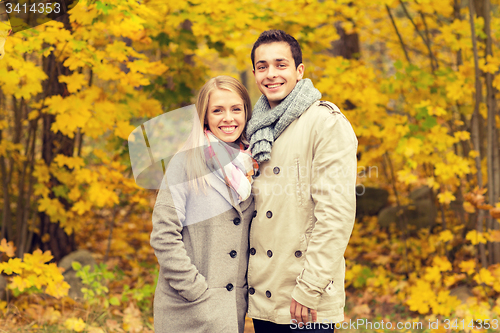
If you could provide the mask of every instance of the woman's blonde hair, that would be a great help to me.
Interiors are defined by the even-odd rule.
[[[217,76],[206,82],[199,92],[196,103],[196,115],[194,116],[193,127],[186,143],[180,151],[185,151],[186,157],[186,171],[189,182],[189,186],[197,191],[200,185],[205,191],[207,183],[205,176],[207,172],[204,151],[205,142],[204,135],[204,129],[208,127],[205,123],[211,93],[216,89],[223,90],[227,90],[237,94],[243,101],[245,116],[245,127],[239,138],[244,144],[248,144],[245,133],[246,125],[251,116],[252,110],[251,101],[247,89],[235,78],[228,76]]]

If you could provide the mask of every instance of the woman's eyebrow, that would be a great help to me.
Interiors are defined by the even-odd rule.
[[[219,105],[215,105],[211,106],[211,108],[222,108],[225,106]],[[240,104],[236,104],[232,105],[232,107],[237,106],[243,106],[243,104],[239,103]]]

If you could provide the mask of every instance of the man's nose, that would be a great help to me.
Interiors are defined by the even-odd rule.
[[[277,77],[277,69],[273,66],[269,66],[268,73],[267,73],[268,78],[273,78]]]

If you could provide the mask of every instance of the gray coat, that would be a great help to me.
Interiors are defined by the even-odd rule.
[[[153,229],[150,242],[160,265],[160,269],[154,302],[154,320],[155,332],[222,333],[243,333],[248,300],[247,277],[249,225],[254,215],[254,203],[252,195],[239,205],[234,193],[225,184],[213,174],[208,174],[209,185],[205,193],[201,191],[197,192],[187,186],[183,159],[174,157],[168,168],[164,182],[170,185],[162,187],[158,194],[153,213]]]

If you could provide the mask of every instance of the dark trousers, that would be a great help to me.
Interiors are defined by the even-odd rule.
[[[287,324],[283,325],[277,324],[267,321],[253,319],[255,333],[297,333],[301,332],[314,333],[334,333],[334,323],[315,323],[315,325],[311,325],[312,329],[307,329],[305,326],[301,328],[296,324]]]

